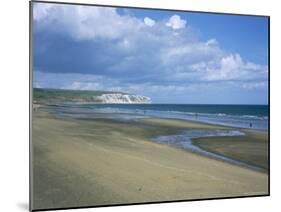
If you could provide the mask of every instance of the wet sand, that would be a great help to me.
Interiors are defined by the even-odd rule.
[[[34,172],[33,179],[33,194],[34,200],[32,205],[33,209],[106,205],[111,204],[123,204],[145,202],[180,200],[207,198],[260,195],[266,195],[268,191],[268,175],[264,172],[260,172],[203,156],[177,148],[151,141],[150,137],[174,133],[180,130],[193,128],[226,129],[222,127],[185,121],[161,119],[145,119],[134,122],[121,122],[110,120],[65,120],[56,118],[37,109],[33,115],[33,168]],[[265,135],[248,130],[247,135],[248,142],[257,143],[265,138]],[[224,150],[224,154],[228,155],[238,150],[229,148]],[[197,140],[198,144],[202,146],[210,141]],[[262,146],[259,154],[264,156],[266,149]],[[217,148],[205,146],[204,148],[213,150]],[[239,148],[243,147],[244,143],[240,142]],[[245,161],[252,159],[247,158],[245,151]]]
[[[251,134],[246,133],[246,136],[230,137],[219,137],[201,138],[193,139],[193,143],[202,148],[211,152],[234,159],[245,162],[248,164],[256,166],[262,168],[265,173],[268,169],[268,145],[267,132],[252,131]],[[239,151],[232,151],[237,150]]]

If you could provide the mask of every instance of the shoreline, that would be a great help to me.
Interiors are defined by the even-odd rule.
[[[157,143],[150,140],[153,136],[175,133],[182,129],[189,128],[202,128],[217,129],[217,126],[207,125],[184,121],[155,119],[130,122],[120,122],[112,120],[71,120],[57,118],[53,115],[43,112],[39,109],[33,113],[33,138],[32,145],[33,154],[34,186],[33,191],[34,201],[34,208],[38,209],[43,208],[80,206],[91,205],[120,204],[155,201],[164,201],[186,199],[198,199],[237,196],[248,196],[252,193],[263,195],[268,194],[268,174],[217,160],[181,149]]]
[[[95,114],[104,113],[112,114],[117,115],[127,115],[127,118],[133,119],[134,117],[143,118],[163,118],[184,120],[188,121],[192,121],[201,123],[221,126],[238,128],[245,129],[250,129],[262,131],[268,131],[268,116],[253,115],[231,114],[220,113],[216,112],[216,113],[205,111],[207,112],[195,112],[173,111],[177,109],[172,109],[168,110],[155,109],[154,106],[160,105],[164,106],[168,104],[148,104],[152,109],[149,107],[145,107],[147,104],[82,104],[75,104],[77,111],[80,111],[83,115],[83,110],[79,109],[79,105],[83,106],[84,109],[90,110]],[[67,105],[53,105],[58,106],[57,110],[60,110],[60,107],[67,107]],[[188,105],[182,104],[185,106],[190,106]],[[140,107],[137,105],[144,105]],[[174,106],[179,106],[178,104]],[[105,111],[102,110],[105,108]],[[102,107],[98,106],[102,105]],[[249,117],[253,117],[249,119]],[[85,105],[87,106],[84,108]]]
[[[175,118],[162,118],[156,117],[158,118],[154,118],[148,117],[150,118],[139,118],[139,120],[149,119],[150,120],[158,119],[161,120],[166,120],[166,119],[170,120],[187,122],[197,124],[199,124],[203,126],[208,126],[208,125],[222,129],[235,129],[243,131],[251,131],[264,132],[268,132],[268,129],[262,129],[250,128],[246,128],[235,126],[224,125],[219,123],[211,123],[198,120],[185,119]]]

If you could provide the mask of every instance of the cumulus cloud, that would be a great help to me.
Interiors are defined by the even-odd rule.
[[[199,87],[201,88],[214,82],[227,83],[231,81],[240,82],[241,87],[245,89],[257,89],[267,81],[267,66],[254,63],[243,59],[239,53],[227,51],[221,47],[219,41],[214,38],[206,40],[200,40],[187,25],[187,21],[183,19],[178,15],[172,15],[170,18],[156,21],[148,17],[140,18],[127,14],[120,14],[115,8],[93,7],[38,3],[34,3],[34,28],[35,56],[34,65],[40,76],[36,78],[36,85],[43,87],[56,87],[78,89],[121,90],[149,95],[153,92],[165,91],[183,93]],[[232,84],[223,84],[227,87]]]
[[[208,46],[214,46],[218,45],[218,43],[216,39],[211,39],[207,41],[206,44]]]
[[[173,17],[172,15],[166,24],[166,26],[171,27],[171,28],[176,30],[177,29],[185,28],[186,24],[186,20],[180,19],[182,18],[178,15],[173,15]]]
[[[267,76],[267,67],[248,62],[243,61],[243,60],[239,54],[231,54],[221,58],[218,63],[214,64],[205,64],[207,65],[203,68],[206,72],[206,74],[204,78],[205,79],[209,81],[218,80],[239,80],[243,81],[252,80],[265,80],[266,82]]]
[[[102,38],[116,39],[130,33],[132,28],[137,29],[143,27],[144,23],[140,20],[132,17],[122,16],[117,13],[115,8],[95,7],[80,6],[53,4],[39,3],[35,3],[33,17],[36,23],[40,22],[37,27],[40,28],[49,28],[55,31],[66,33],[76,39],[79,40]],[[114,23],[114,27],[112,27],[112,23]]]
[[[33,12],[33,17],[35,21],[40,21],[45,19],[48,18],[49,12],[49,10],[53,8],[55,6],[51,4],[41,4],[39,5],[35,4]]]
[[[155,23],[156,22],[152,19],[148,17],[145,17],[144,19],[144,23],[149,26],[153,26]]]
[[[244,88],[250,90],[264,88],[268,88],[268,83],[264,81],[260,81],[262,82],[253,82],[245,83],[241,86]]]

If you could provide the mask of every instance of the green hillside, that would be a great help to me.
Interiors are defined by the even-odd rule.
[[[33,91],[33,100],[38,103],[56,103],[68,101],[71,102],[81,101],[86,102],[100,102],[100,100],[95,97],[105,94],[120,93],[124,94],[126,93],[118,92],[100,91],[80,90],[72,90],[54,89],[50,89],[34,88]]]

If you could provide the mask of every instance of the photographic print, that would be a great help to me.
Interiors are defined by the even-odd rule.
[[[35,210],[106,206],[242,197],[261,196],[269,195],[269,21],[269,17],[263,16],[225,14],[157,9],[42,2],[31,1],[30,5],[31,47],[31,68],[30,189],[30,209]]]

